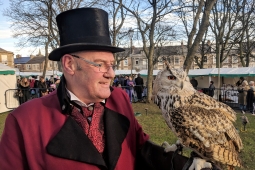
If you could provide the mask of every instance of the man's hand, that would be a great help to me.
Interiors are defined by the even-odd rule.
[[[168,142],[164,141],[162,144],[162,148],[163,147],[165,152],[169,152],[172,151],[175,152],[173,151],[177,150],[177,145],[175,144],[170,145]]]
[[[194,158],[192,163],[190,167],[189,166],[189,170],[195,170],[193,169],[198,170],[200,170],[204,168],[210,168],[211,169],[212,168],[212,164],[208,162],[206,162],[206,160],[199,158]]]

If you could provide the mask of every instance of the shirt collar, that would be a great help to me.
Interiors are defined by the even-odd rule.
[[[91,103],[87,105],[87,104],[83,102],[74,94],[66,88],[67,92],[67,96],[71,99],[69,100],[72,101],[81,106],[82,107],[88,107],[94,105],[94,103]],[[105,100],[103,100],[102,103],[105,103]]]

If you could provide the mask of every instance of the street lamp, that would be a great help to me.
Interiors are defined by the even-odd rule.
[[[131,64],[131,77],[132,75],[133,66],[132,53],[132,39],[134,32],[134,31],[131,27],[128,32],[128,35],[130,39],[130,50]]]

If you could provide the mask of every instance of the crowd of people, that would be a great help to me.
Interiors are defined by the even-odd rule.
[[[254,81],[249,81],[249,84],[248,81],[243,78],[245,77],[240,77],[240,78],[236,84],[238,92],[238,101],[240,108],[240,109],[243,113],[247,111],[248,112],[252,113],[252,115],[255,115],[255,86]]]
[[[144,87],[144,83],[143,79],[140,74],[135,75],[137,76],[129,75],[120,75],[115,77],[113,82],[113,86],[117,87],[121,87],[124,91],[125,90],[129,97],[130,101],[130,103],[135,102],[139,102],[143,101],[143,97],[147,96],[146,90],[147,90],[145,86]]]
[[[46,78],[46,81],[44,77],[40,76],[29,76],[28,78],[26,77],[22,77],[18,79],[17,80],[17,90],[15,94],[16,97],[18,97],[19,103],[22,104],[26,102],[31,99],[41,97],[46,95],[54,91],[57,87],[60,81],[60,78],[58,77],[51,76],[50,79]]]

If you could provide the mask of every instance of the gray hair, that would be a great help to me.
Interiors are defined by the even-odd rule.
[[[254,84],[254,81],[250,81],[249,84],[251,86],[255,85]]]

